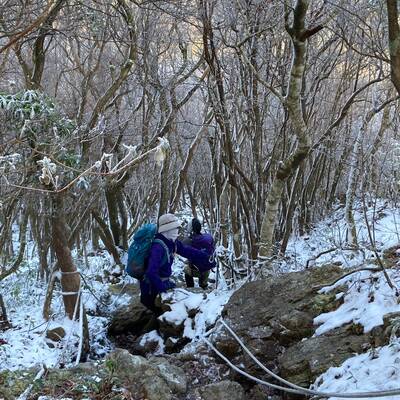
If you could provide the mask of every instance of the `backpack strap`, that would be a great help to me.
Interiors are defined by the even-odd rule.
[[[169,249],[165,242],[159,239],[155,239],[154,238],[153,243],[157,243],[161,245],[164,248],[165,252],[164,256],[163,257],[163,261],[162,259],[163,265],[165,261],[170,262],[170,258]]]

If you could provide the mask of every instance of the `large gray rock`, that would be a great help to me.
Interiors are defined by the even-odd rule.
[[[70,397],[95,399],[108,398],[122,398],[156,400],[169,400],[186,399],[187,383],[185,373],[181,368],[171,363],[166,359],[154,357],[148,360],[143,357],[130,354],[127,350],[118,349],[108,355],[106,359],[99,362],[83,363],[73,368],[57,369],[49,369],[45,380],[32,388],[30,398],[38,398],[50,393],[56,398],[61,398],[68,391]],[[34,376],[38,373],[37,368],[27,371],[6,371],[0,372],[0,399],[14,400],[32,383]],[[121,397],[115,394],[121,392]],[[71,381],[75,384],[71,387]]]
[[[334,330],[322,336],[312,337],[302,341],[288,348],[279,359],[280,372],[283,377],[298,385],[306,387],[325,371],[331,367],[339,366],[347,359],[351,357],[356,353],[362,353],[370,348],[370,337],[357,330],[358,326],[349,325]]]
[[[172,399],[172,392],[163,378],[160,376],[156,367],[149,363],[146,358],[139,356],[130,354],[127,350],[118,349],[107,357],[107,361],[113,365],[115,369],[115,374],[124,381],[124,385],[132,392],[136,392],[138,389],[142,391],[146,398],[150,400],[168,400]]]
[[[153,357],[148,360],[158,368],[160,376],[165,380],[172,391],[176,393],[186,393],[187,389],[187,381],[186,376],[183,370],[177,366],[170,363],[165,358],[159,357]]]
[[[245,400],[245,395],[244,390],[241,385],[236,382],[230,381],[222,381],[217,383],[207,385],[203,388],[199,389],[200,394],[202,399],[207,400]]]
[[[242,286],[239,290],[235,292],[224,308],[223,313],[225,320],[238,335],[263,362],[274,362],[284,348],[296,343],[304,338],[312,335],[314,331],[313,320],[319,314],[330,311],[338,307],[341,301],[335,298],[335,292],[324,294],[318,294],[315,288],[324,283],[329,283],[337,278],[342,274],[342,270],[335,265],[323,268],[313,269],[295,273],[286,274],[272,280],[263,280],[251,282]],[[215,340],[216,347],[229,357],[233,358],[241,353],[239,346],[226,330],[222,330]],[[239,360],[255,373],[254,365],[246,357]]]
[[[340,300],[336,300],[334,292],[326,294],[317,294],[315,287],[332,281],[339,277],[343,272],[340,267],[334,266],[312,269],[300,272],[286,274],[272,280],[264,280],[251,282],[242,286],[239,290],[235,292],[224,308],[223,315],[237,333],[244,338],[250,340],[258,339],[267,340],[273,339],[282,344],[294,343],[303,338],[311,335],[313,331],[313,318],[321,313],[330,311],[338,307]]]
[[[133,393],[141,392],[147,400],[170,400],[176,398],[176,394],[182,394],[186,392],[187,384],[184,372],[178,367],[171,364],[164,358],[159,359],[155,358],[148,360],[143,357],[130,354],[127,350],[118,349],[107,357],[108,363],[112,365],[115,373],[119,378],[123,380],[125,387]]]
[[[294,273],[286,274],[271,280],[256,281],[244,285],[233,295],[223,310],[225,320],[261,362],[268,366],[276,368],[287,379],[301,385],[309,386],[316,377],[333,365],[338,365],[354,354],[366,351],[373,340],[370,335],[364,335],[362,327],[352,324],[318,337],[311,337],[314,333],[313,319],[319,314],[337,309],[343,299],[337,299],[336,295],[342,288],[323,294],[318,294],[318,288],[331,283],[344,273],[339,266],[327,266]],[[263,373],[243,352],[240,347],[226,330],[222,329],[220,334],[214,339],[217,348],[238,364],[242,363],[247,371],[261,377]]]

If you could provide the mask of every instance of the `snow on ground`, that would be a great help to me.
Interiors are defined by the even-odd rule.
[[[182,289],[177,289],[172,292],[163,294],[163,299],[167,302],[171,302],[171,310],[163,314],[160,318],[173,324],[179,325],[184,323],[184,329],[183,336],[194,341],[199,340],[204,336],[210,327],[214,325],[224,306],[232,294],[232,291],[224,290],[218,291],[214,291],[210,293],[192,293]],[[191,310],[198,310],[194,318],[189,316]]]
[[[344,393],[374,391],[380,391],[398,389],[400,385],[400,342],[396,341],[389,345],[379,348],[371,352],[355,356],[346,360],[340,367],[332,367],[317,379],[312,388],[316,390],[333,393]],[[400,395],[385,397],[378,397],[378,399],[398,400]],[[330,397],[329,400],[339,400],[339,397]],[[362,400],[368,399],[363,396]]]
[[[339,262],[345,267],[356,267],[364,264],[370,260],[376,258],[372,250],[361,202],[357,203],[354,215],[357,228],[357,238],[361,251],[350,250],[346,244],[346,225],[343,207],[339,208],[324,220],[316,224],[310,233],[304,236],[293,235],[289,242],[284,262],[280,269],[286,272],[292,270],[302,270],[308,262],[310,266]],[[377,250],[383,250],[400,243],[400,209],[389,205],[386,201],[378,200],[367,209],[367,218]],[[325,251],[329,252],[315,259],[315,257]]]
[[[0,332],[0,337],[5,343],[0,345],[0,370],[13,370],[25,368],[41,364],[51,367],[60,364],[68,364],[76,351],[75,345],[79,342],[79,327],[77,323],[72,323],[69,319],[64,317],[64,309],[59,284],[56,285],[51,306],[51,317],[48,322],[42,317],[42,312],[47,286],[36,278],[38,259],[32,258],[19,268],[21,269],[16,273],[11,275],[0,283],[0,289],[3,296],[9,319],[13,328]],[[91,332],[91,343],[92,353],[102,357],[110,350],[111,344],[106,336],[106,326],[108,322],[106,318],[91,315],[99,305],[98,299],[103,298],[108,287],[94,278],[100,276],[110,263],[108,256],[103,254],[93,257],[88,257],[89,266],[78,265],[78,269],[83,270],[83,296],[85,307],[88,312],[89,331]],[[46,337],[47,330],[62,326],[66,332],[65,338],[59,343],[49,341]],[[110,311],[120,304],[126,301],[127,297],[115,295],[108,299]]]
[[[377,273],[363,271],[356,274],[351,275],[341,280],[334,285],[320,290],[321,293],[326,293],[338,286],[345,285],[349,289],[344,293],[339,293],[338,296],[344,296],[343,303],[338,309],[331,312],[322,314],[314,319],[314,324],[321,324],[316,331],[316,336],[350,322],[358,323],[364,326],[364,332],[369,332],[376,326],[382,325],[384,315],[393,312],[400,312],[400,306],[398,299],[381,272]],[[339,367],[333,367],[317,378],[313,387],[319,391],[343,393],[389,390],[400,388],[400,340],[394,336],[389,345],[374,349],[364,354],[357,355],[348,359]],[[387,270],[390,279],[396,287],[400,289],[400,271],[396,269]],[[398,400],[400,395],[387,397],[386,399]],[[330,397],[330,400],[337,400],[337,397]]]
[[[335,328],[351,322],[361,324],[364,328],[364,332],[369,332],[376,326],[382,325],[384,315],[393,312],[400,312],[400,303],[394,292],[389,286],[382,272],[361,271],[344,278],[332,286],[321,289],[319,293],[326,293],[338,287],[347,288],[336,296],[343,297],[343,303],[337,310],[319,315],[314,320],[314,325],[319,325],[315,332],[317,336]],[[338,367],[332,367],[316,379],[313,389],[326,392],[340,392],[344,393],[389,390],[400,388],[400,340],[394,337],[390,344],[350,358]],[[358,242],[362,250],[357,252],[339,250],[345,247],[344,239],[346,230],[343,210],[339,210],[323,223],[318,224],[306,241],[292,241],[291,252],[296,255],[296,262],[304,263],[322,251],[335,247],[339,249],[322,256],[315,261],[316,266],[339,261],[344,267],[361,267],[377,268],[377,263],[371,264],[376,258],[371,249],[371,245],[363,214],[360,209],[354,214],[357,224]],[[400,209],[388,207],[384,202],[378,202],[375,206],[368,209],[367,216],[378,252],[400,244],[399,230]],[[389,277],[396,287],[400,289],[400,271],[397,267],[387,270]],[[398,395],[383,398],[390,399],[400,399]],[[337,397],[330,397],[330,400],[337,400]]]
[[[64,318],[64,311],[59,286],[53,295],[52,318],[47,323],[41,315],[46,289],[36,278],[37,260],[28,256],[29,261],[24,264],[19,272],[0,282],[0,286],[13,328],[1,333],[0,338],[7,343],[0,346],[0,370],[26,368],[43,362],[49,367],[68,359],[68,351],[78,339],[76,333],[79,327]],[[308,236],[292,237],[288,245],[287,256],[281,263],[281,271],[301,270],[308,264],[314,266],[330,263],[339,263],[344,267],[377,266],[371,263],[375,260],[361,206],[355,213],[360,251],[346,250],[346,230],[343,208],[339,208],[325,220],[317,224]],[[400,310],[400,306],[382,274],[364,271],[346,277],[333,286],[322,289],[322,294],[342,285],[348,288],[338,295],[343,297],[343,303],[337,310],[318,316],[315,320],[318,335],[352,321],[363,325],[365,332],[382,323],[384,314]],[[400,386],[400,342],[394,340],[391,344],[362,355],[357,355],[347,360],[339,368],[331,368],[316,380],[315,388],[325,391],[360,391],[390,389]],[[191,293],[182,289],[177,289],[166,295],[179,300],[173,304],[170,311],[161,316],[172,322],[184,322],[184,335],[192,340],[183,351],[194,350],[219,316],[224,305],[232,294],[223,281],[218,289],[208,293]],[[85,306],[91,315],[100,307],[112,310],[127,302],[128,295],[111,295],[107,290],[107,285],[96,279],[113,264],[106,253],[88,257],[87,263],[75,255],[79,270],[83,272],[85,280],[83,289]],[[390,206],[381,200],[368,208],[367,217],[378,252],[400,243],[400,210]],[[93,351],[101,357],[111,349],[111,344],[106,337],[106,318],[89,316],[89,327],[92,339],[91,344]],[[71,344],[65,348],[48,348],[45,337],[46,330],[62,325],[68,332],[67,337]],[[183,262],[177,257],[174,267],[174,279],[183,280]],[[164,349],[157,332],[150,332],[142,340],[160,340],[157,353],[162,354]],[[400,271],[395,268],[388,271],[393,283],[400,287]],[[191,309],[199,310],[194,318],[188,316]],[[98,298],[107,302],[107,306],[100,304]],[[330,250],[318,258],[318,254]],[[217,278],[211,274],[211,280]],[[28,255],[33,252],[28,248]]]
[[[71,361],[74,357],[79,339],[79,325],[64,317],[64,308],[58,283],[53,295],[51,319],[45,322],[42,312],[47,286],[36,277],[38,261],[36,258],[30,258],[29,262],[21,266],[20,270],[0,283],[0,290],[3,295],[12,328],[0,333],[0,344],[0,358],[0,370],[12,370],[23,369],[42,364],[51,367],[62,364],[67,366],[72,365]],[[126,294],[111,295],[108,289],[109,285],[104,277],[104,271],[110,271],[112,261],[106,252],[88,257],[86,263],[74,253],[78,270],[82,272],[83,297],[88,316],[89,329],[91,340],[91,356],[104,357],[113,347],[106,335],[108,321],[106,317],[94,316],[100,307],[103,313],[111,314],[114,310],[128,303],[131,297]],[[185,320],[185,336],[198,341],[219,316],[224,304],[228,301],[231,293],[227,291],[225,286],[220,285],[219,289],[206,295],[188,292],[182,289],[177,289],[171,292],[177,302],[167,317]],[[61,326],[66,330],[66,337],[59,343],[51,342],[46,337],[46,331]],[[184,264],[178,256],[174,265],[174,279],[183,281],[183,270]],[[187,309],[200,308],[194,322],[187,314]],[[156,339],[154,332],[144,336],[143,341]],[[163,354],[164,346],[160,343],[157,354]],[[130,284],[136,281],[125,275],[125,281]]]
[[[331,287],[321,289],[319,293],[325,293],[338,286],[344,285],[348,288],[345,293],[339,293],[338,296],[344,296],[343,303],[338,309],[331,312],[322,314],[314,319],[314,324],[319,326],[316,330],[316,335],[320,335],[335,328],[351,322],[361,324],[364,328],[364,332],[369,332],[376,326],[383,325],[383,316],[391,312],[400,312],[400,305],[394,291],[390,287],[382,272],[374,273],[367,271],[361,271],[357,273],[350,275]],[[399,270],[387,270],[390,279],[394,285],[400,288],[400,274]],[[371,269],[377,266],[370,265]]]

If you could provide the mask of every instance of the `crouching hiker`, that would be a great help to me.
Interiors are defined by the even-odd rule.
[[[208,233],[201,233],[201,222],[196,218],[194,218],[189,222],[188,227],[189,236],[184,242],[188,244],[193,247],[206,253],[210,260],[212,259],[215,250],[214,241],[213,237]],[[202,272],[200,267],[191,262],[185,267],[185,279],[187,287],[194,287],[194,277],[199,278],[199,285],[202,289],[206,290],[208,285],[209,270],[207,270]]]
[[[179,219],[173,214],[164,214],[159,218],[157,232],[152,236],[148,255],[144,261],[144,272],[142,278],[140,278],[141,302],[158,317],[162,312],[160,306],[155,302],[159,294],[175,287],[175,283],[170,280],[172,272],[172,265],[175,253],[188,259],[203,271],[211,269],[215,267],[214,263],[210,262],[209,258],[204,252],[184,244],[177,240],[181,223]],[[129,272],[129,256],[128,261],[127,271],[131,276],[135,276]],[[134,237],[134,244],[137,237],[139,231]]]

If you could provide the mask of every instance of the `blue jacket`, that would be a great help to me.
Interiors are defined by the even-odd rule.
[[[172,273],[172,265],[175,253],[186,258],[198,267],[200,271],[206,271],[214,267],[215,263],[209,261],[209,254],[193,247],[185,245],[178,240],[174,242],[166,238],[161,234],[157,233],[154,239],[158,239],[164,242],[168,249],[169,257],[165,257],[165,250],[164,246],[156,242],[152,244],[150,251],[147,268],[144,279],[140,281],[140,285],[142,294],[149,294],[153,295],[164,292],[173,287],[173,283],[169,279]]]

